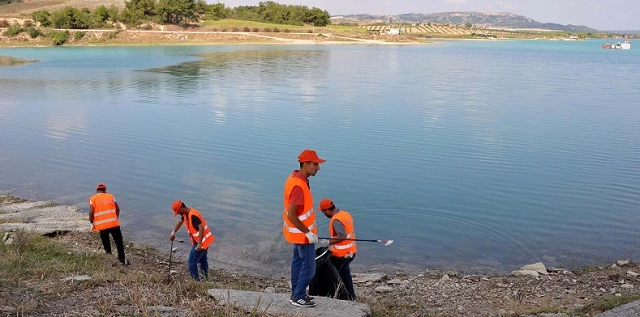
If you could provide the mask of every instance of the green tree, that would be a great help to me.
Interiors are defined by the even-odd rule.
[[[159,0],[157,7],[157,13],[161,22],[183,26],[189,22],[197,20],[196,12],[195,10],[196,6],[194,0]]]
[[[208,5],[207,9],[205,14],[209,17],[217,20],[219,19],[223,19],[231,16],[232,15],[232,11],[231,9],[226,7],[223,3],[215,3],[217,4],[212,4]]]
[[[472,26],[472,23],[468,22],[466,24],[465,22],[465,27],[468,28],[472,28],[473,24]]]
[[[119,21],[119,10],[116,6],[112,4],[107,10],[108,20],[115,23]]]
[[[93,15],[93,20],[96,22],[106,22],[109,18],[109,14],[108,10],[105,5],[100,5],[94,10]]]
[[[73,7],[67,6],[61,10],[52,13],[51,19],[53,24],[55,28],[68,29],[88,29],[91,21],[90,14],[83,10],[79,10]]]
[[[305,18],[304,22],[313,24],[315,26],[321,26],[319,27],[325,26],[330,24],[330,15],[326,10],[322,10],[318,8],[313,8],[305,14]]]
[[[41,26],[45,27],[49,27],[52,23],[50,19],[51,15],[48,11],[44,10],[40,10],[32,13],[32,18],[35,22],[39,22]]]
[[[156,4],[155,0],[131,0],[129,1],[125,1],[125,7],[119,17],[124,22],[130,25],[137,25],[140,21],[144,20],[148,20],[156,15]]]

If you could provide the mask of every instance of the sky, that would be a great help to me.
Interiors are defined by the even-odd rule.
[[[332,15],[361,14],[387,15],[407,13],[430,13],[460,11],[479,11],[508,12],[525,16],[543,23],[551,23],[583,25],[600,30],[640,30],[640,0],[397,0],[393,1],[385,0],[272,0],[281,4],[304,5],[310,7],[316,7],[326,10]],[[222,2],[229,7],[235,7],[241,5],[258,5],[259,0],[206,0],[210,3]]]

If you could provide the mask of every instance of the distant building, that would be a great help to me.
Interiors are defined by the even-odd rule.
[[[387,32],[388,35],[399,35],[400,31],[400,29],[390,28]]]

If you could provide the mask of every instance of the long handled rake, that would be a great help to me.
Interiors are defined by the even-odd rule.
[[[168,283],[171,279],[171,266],[172,262],[173,244],[174,240],[171,240],[170,254],[169,259],[169,263],[168,267],[169,267],[167,279]]]
[[[388,246],[392,244],[395,241],[391,240],[384,240],[366,239],[344,239],[342,240],[353,241],[372,242],[377,242],[384,243],[384,246]],[[317,239],[326,239],[328,240],[332,238],[326,238],[320,237]]]

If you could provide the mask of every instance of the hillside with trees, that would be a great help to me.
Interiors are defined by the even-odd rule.
[[[501,28],[524,29],[543,29],[570,32],[597,32],[597,30],[585,26],[565,25],[554,23],[542,23],[521,15],[505,12],[490,12],[476,11],[474,12],[453,12],[431,13],[427,14],[415,13],[379,16],[366,14],[358,15],[347,15],[342,17],[345,19],[364,22],[383,21],[389,21],[395,23],[430,23],[464,25],[468,24],[486,27]]]

